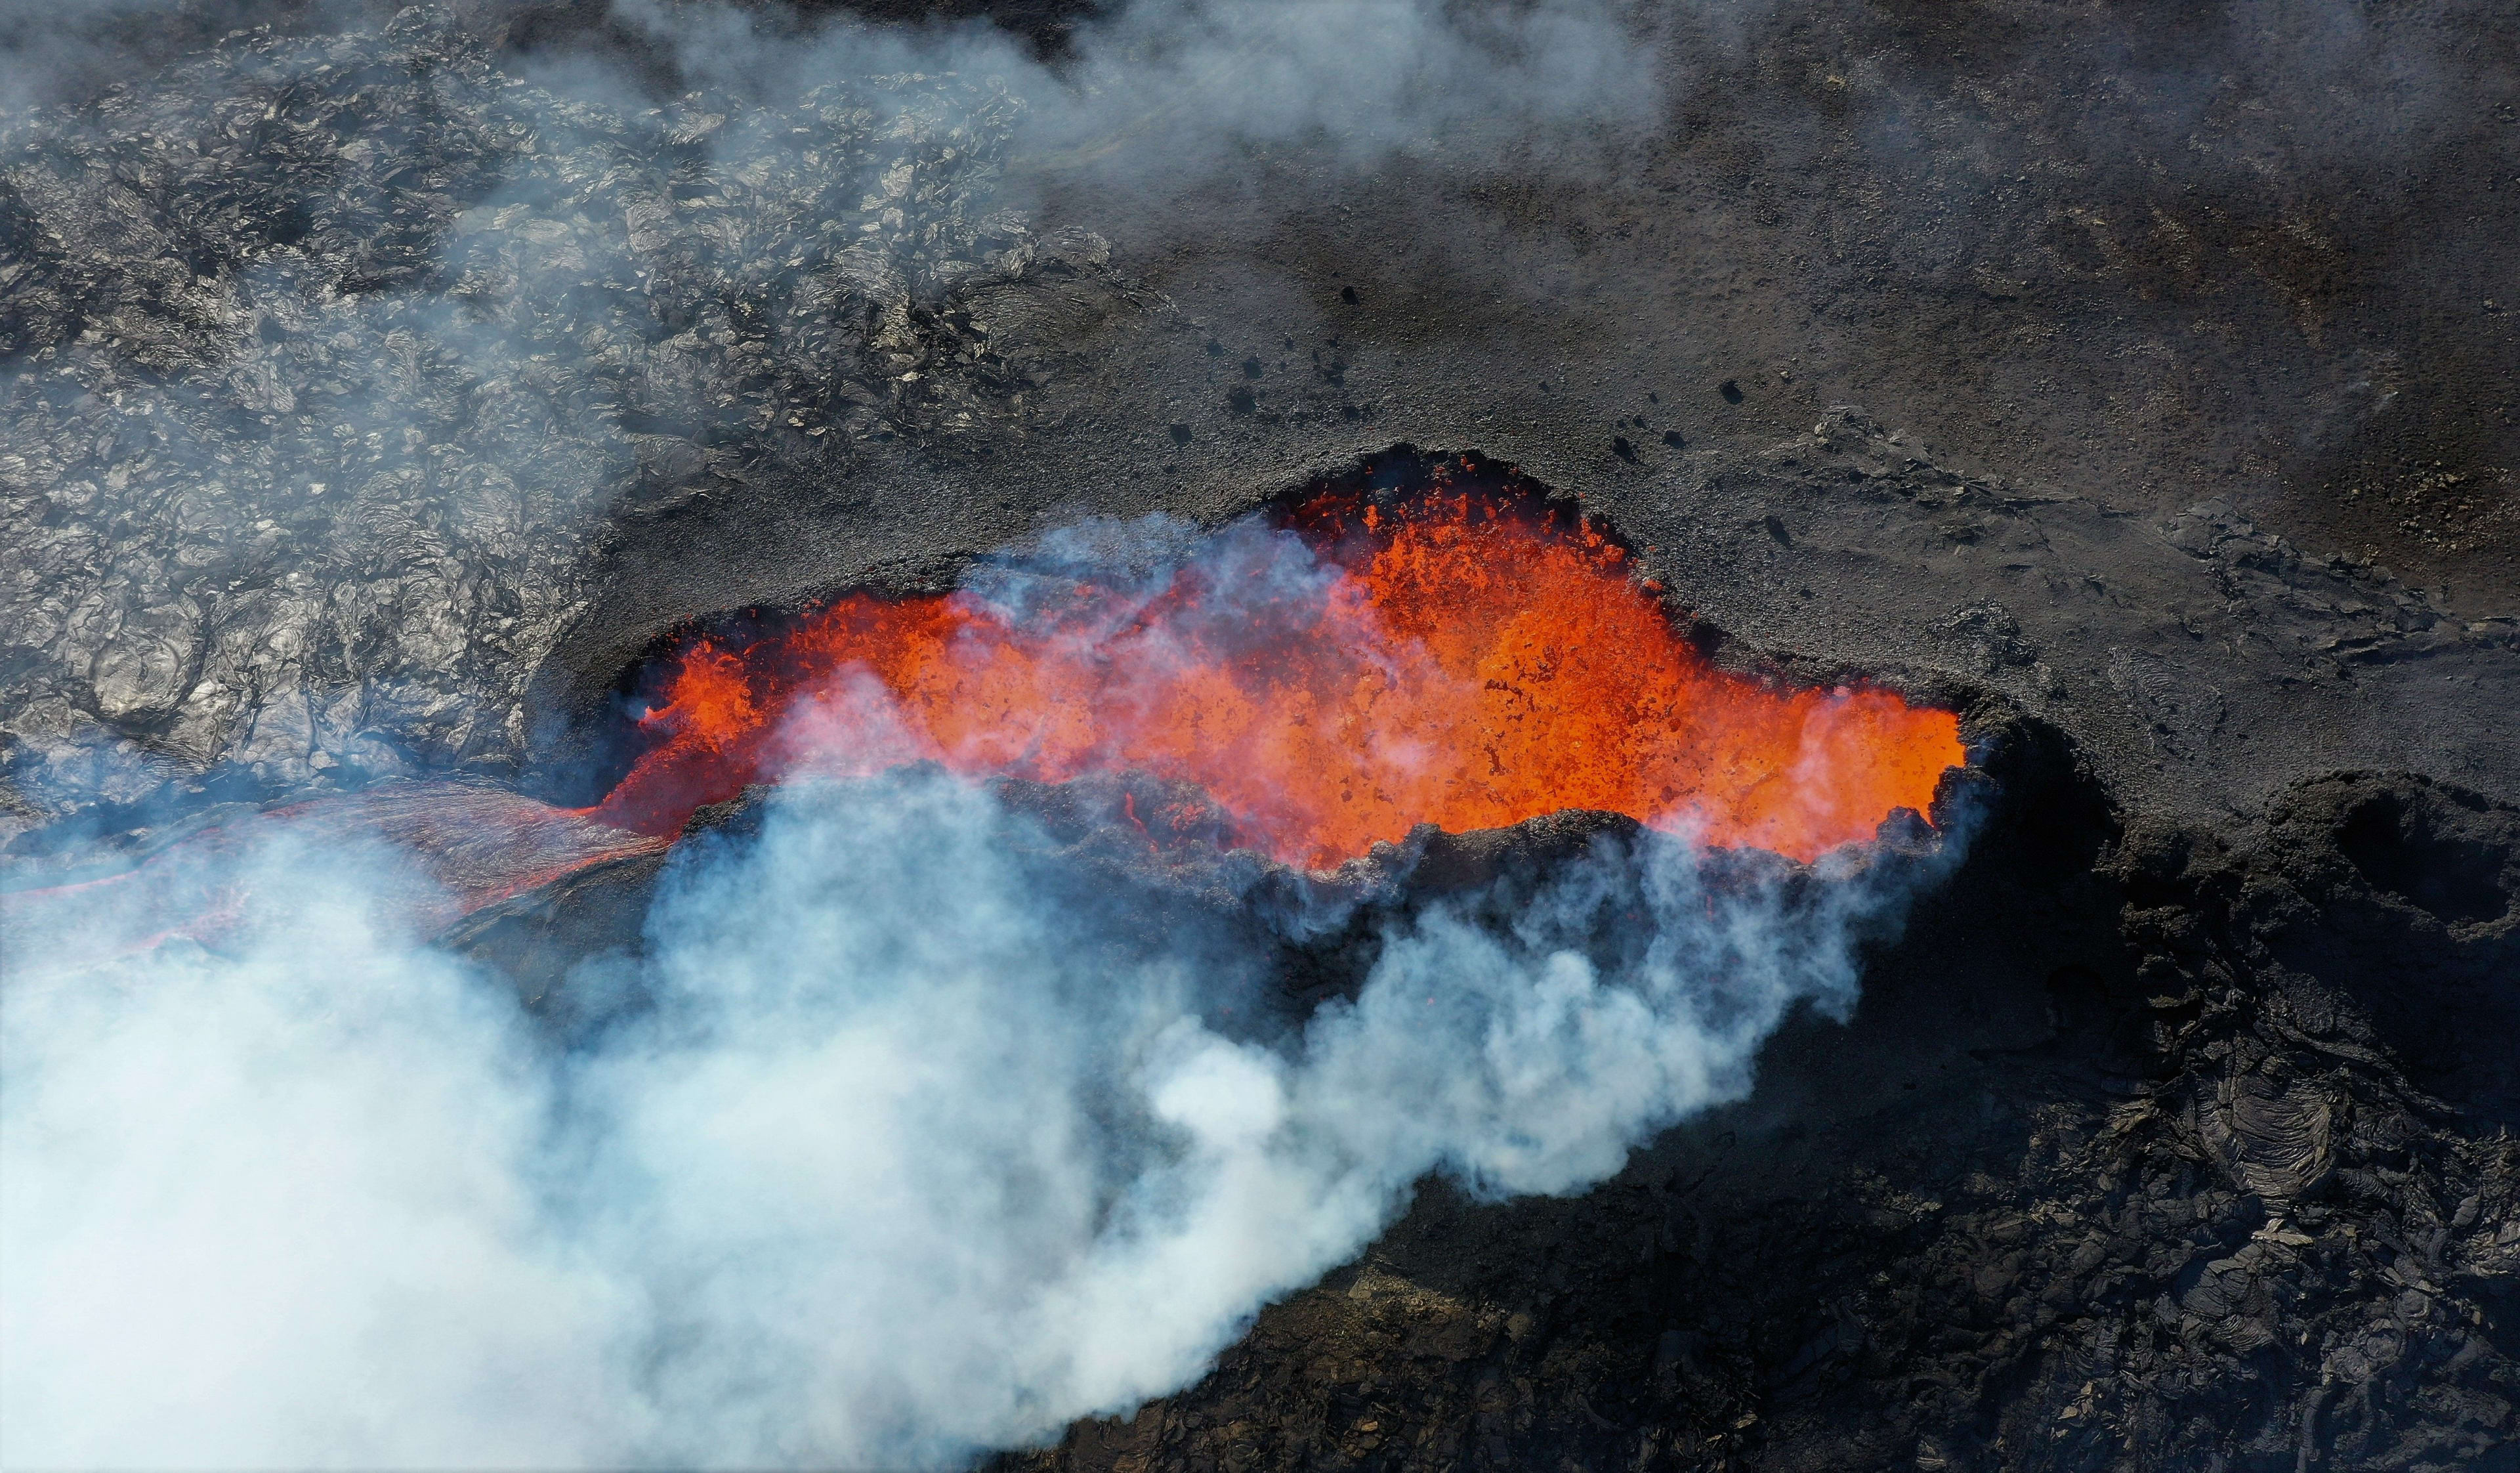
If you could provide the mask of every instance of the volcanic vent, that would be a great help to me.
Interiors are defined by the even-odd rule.
[[[1793,689],[1719,667],[1681,630],[1628,545],[1577,505],[1478,455],[1427,460],[1398,451],[1344,478],[1319,481],[1203,536],[1159,521],[1055,534],[1032,556],[976,562],[952,593],[848,592],[788,615],[750,615],[680,633],[631,676],[619,713],[637,755],[593,816],[653,835],[675,833],[698,807],[793,773],[856,776],[924,760],[963,776],[1051,782],[1134,771],[1204,791],[1214,808],[1163,815],[1175,833],[1193,815],[1211,838],[1303,867],[1328,868],[1427,822],[1451,832],[1508,826],[1560,809],[1605,810],[1721,847],[1755,847],[1804,860],[1869,837],[1896,810],[1928,811],[1943,772],[1965,761],[1956,716],[1876,688]]]

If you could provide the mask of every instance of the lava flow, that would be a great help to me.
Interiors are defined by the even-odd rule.
[[[1326,868],[1426,821],[1454,831],[1503,826],[1565,808],[1610,810],[1726,847],[1756,847],[1803,859],[1870,837],[1896,808],[1927,809],[1942,772],[1964,760],[1955,716],[1877,690],[1784,691],[1716,668],[1679,636],[1625,550],[1584,518],[1509,490],[1437,485],[1384,505],[1360,490],[1324,491],[1274,520],[1230,528],[1152,578],[1040,571],[940,596],[846,595],[757,638],[699,635],[683,645],[641,730],[654,741],[593,815],[654,835],[674,832],[698,806],[792,772],[860,775],[922,760],[962,774],[1052,781],[1135,770],[1198,785],[1230,816],[1234,840],[1290,863]]]

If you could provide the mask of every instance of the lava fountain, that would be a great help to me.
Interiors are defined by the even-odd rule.
[[[1878,689],[1784,690],[1715,667],[1678,632],[1630,553],[1592,519],[1463,462],[1441,464],[1429,483],[1402,495],[1335,485],[1211,534],[1181,560],[1136,575],[1051,556],[1016,566],[981,565],[957,592],[893,598],[853,592],[763,628],[689,635],[658,667],[638,729],[649,745],[592,816],[650,834],[674,833],[697,807],[796,772],[857,775],[926,760],[961,775],[1055,782],[1133,770],[1198,786],[1228,817],[1232,841],[1295,865],[1326,868],[1427,822],[1455,831],[1505,826],[1566,808],[1610,810],[1721,847],[1756,847],[1804,860],[1868,838],[1897,809],[1927,810],[1943,771],[1965,760],[1955,715]]]

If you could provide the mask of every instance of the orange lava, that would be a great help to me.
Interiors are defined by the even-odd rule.
[[[643,729],[658,739],[593,815],[651,833],[672,833],[697,806],[792,772],[864,773],[927,760],[960,774],[1052,781],[1135,770],[1198,784],[1232,819],[1235,839],[1289,863],[1325,868],[1428,821],[1453,831],[1501,826],[1566,808],[1612,810],[1723,847],[1757,847],[1804,860],[1871,836],[1895,808],[1927,809],[1942,772],[1964,761],[1956,716],[1875,690],[1783,691],[1714,668],[1679,636],[1627,552],[1586,521],[1507,491],[1437,486],[1382,509],[1360,492],[1327,491],[1281,518],[1281,530],[1228,532],[1153,586],[1114,587],[1111,580],[1035,579],[1020,611],[974,591],[895,599],[851,594],[748,643],[703,635],[687,644]]]

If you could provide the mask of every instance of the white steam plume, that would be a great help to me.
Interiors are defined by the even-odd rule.
[[[223,954],[178,942],[73,973],[39,973],[16,934],[0,1018],[0,1458],[12,1465],[952,1465],[1185,1385],[1268,1303],[1359,1252],[1433,1171],[1491,1195],[1582,1190],[1660,1127],[1745,1091],[1756,1046],[1799,1001],[1837,1011],[1853,998],[1855,937],[1893,919],[1906,882],[1849,860],[1832,876],[1712,879],[1704,854],[1670,835],[1602,845],[1519,899],[1471,896],[1395,922],[1359,994],[1266,1041],[1237,1032],[1220,1009],[1263,963],[1215,940],[1152,931],[1139,902],[1099,890],[1024,817],[928,768],[868,781],[792,784],[768,800],[755,831],[689,841],[666,875],[630,990],[648,1000],[562,1042],[527,1020],[498,980],[395,931],[370,898],[412,883],[373,863],[267,847],[245,872],[250,914]],[[115,916],[56,914],[103,934]]]
[[[1591,129],[1621,131],[1651,125],[1662,102],[1660,29],[1651,14],[1602,0],[1536,0],[1465,6],[1435,0],[1150,0],[1108,8],[1073,28],[1059,59],[1039,61],[1014,37],[976,22],[954,29],[906,30],[839,20],[802,39],[773,14],[648,0],[615,0],[610,15],[667,49],[687,81],[742,95],[772,93],[832,75],[896,67],[1003,75],[1032,110],[1023,144],[1035,164],[1087,167],[1130,188],[1193,185],[1212,173],[1246,174],[1254,148],[1302,143],[1350,165],[1373,165],[1397,154],[1483,158],[1510,148],[1560,154]]]

